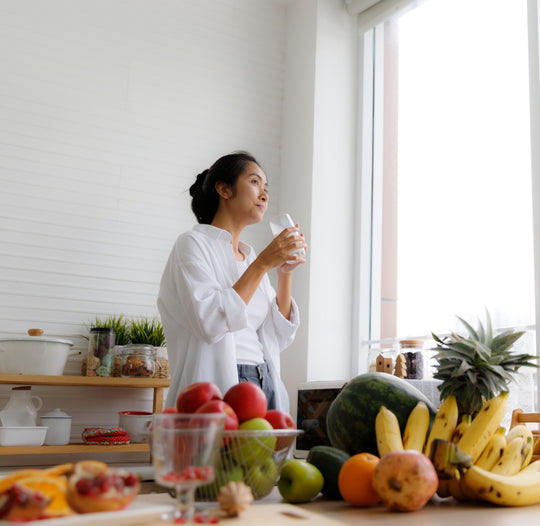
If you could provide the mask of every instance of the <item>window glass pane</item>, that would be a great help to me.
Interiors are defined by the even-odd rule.
[[[444,332],[459,327],[455,319],[456,314],[471,320],[483,315],[486,307],[490,310],[494,327],[534,324],[534,286],[529,123],[528,66],[526,3],[497,0],[431,0],[400,18],[398,23],[397,216],[397,307],[396,336]]]

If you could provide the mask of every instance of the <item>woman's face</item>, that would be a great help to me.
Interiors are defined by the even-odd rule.
[[[268,186],[266,176],[261,168],[255,163],[249,162],[244,170],[237,179],[228,203],[231,210],[237,217],[247,224],[251,224],[258,223],[262,220],[268,204]]]

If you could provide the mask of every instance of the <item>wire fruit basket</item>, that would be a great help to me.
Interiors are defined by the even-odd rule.
[[[278,429],[274,430],[245,430],[223,431],[223,445],[220,451],[215,480],[211,484],[197,488],[196,497],[197,501],[216,501],[221,487],[231,481],[242,481],[251,488],[255,500],[260,499],[269,494],[278,480],[281,467],[293,448],[296,437],[302,434],[303,430],[291,429]]]

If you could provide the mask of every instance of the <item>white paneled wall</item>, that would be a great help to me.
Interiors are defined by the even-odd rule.
[[[121,313],[128,317],[157,315],[156,300],[161,272],[175,237],[194,223],[187,190],[197,174],[219,156],[237,149],[248,149],[259,159],[269,178],[272,195],[279,195],[282,108],[286,9],[281,3],[253,0],[0,0],[0,256],[0,335],[23,334],[30,327],[42,327],[48,335],[73,339],[80,350],[85,352],[84,324],[95,317]],[[88,410],[87,392],[55,388],[46,393],[59,404],[81,414]],[[271,239],[266,225],[257,225],[245,238],[258,249]],[[132,408],[139,393],[114,398],[112,410]]]

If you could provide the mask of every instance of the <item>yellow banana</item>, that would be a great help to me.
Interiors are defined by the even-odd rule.
[[[508,433],[506,438],[508,442],[516,437],[522,437],[524,441],[522,452],[522,463],[521,467],[522,469],[528,465],[532,457],[533,453],[533,447],[534,443],[533,434],[531,430],[526,425],[520,424],[511,428]]]
[[[430,422],[430,413],[428,408],[425,403],[420,401],[411,412],[409,415],[403,435],[403,449],[413,449],[422,452],[423,450]]]
[[[379,456],[381,457],[386,453],[390,451],[403,450],[403,446],[399,424],[398,420],[394,413],[382,405],[375,419],[375,429]]]
[[[450,481],[451,479],[446,480],[442,479],[439,479],[437,494],[440,498],[446,498],[452,496],[450,492]]]
[[[478,459],[489,441],[499,428],[506,411],[508,392],[504,392],[499,395],[487,401],[472,421],[471,424],[457,444],[458,448],[462,451],[471,455],[473,464]]]
[[[521,477],[529,474],[536,473],[540,473],[540,460],[537,460],[532,462],[527,466],[520,471],[517,475]]]
[[[525,443],[525,439],[520,436],[516,436],[509,441],[500,458],[490,471],[493,473],[504,475],[516,475],[520,470],[523,459],[522,456],[522,449]]]
[[[455,429],[452,436],[452,442],[456,443],[460,440],[463,435],[465,431],[471,424],[472,420],[472,416],[468,414],[463,414],[460,422]]]
[[[505,427],[499,427],[497,431],[489,441],[476,462],[475,465],[483,469],[490,471],[499,460],[507,444],[507,439],[505,435]]]
[[[451,496],[455,499],[459,501],[463,501],[472,500],[466,492],[464,487],[463,480],[457,478],[453,478],[448,481],[448,490]]]
[[[522,456],[523,460],[522,462],[521,469],[525,468],[531,462],[533,454],[534,445],[534,441],[533,437],[527,437],[526,442],[523,447],[522,452]]]
[[[434,439],[441,439],[450,441],[457,424],[458,418],[458,408],[455,396],[451,395],[444,399],[436,415],[430,432],[424,448],[424,454],[428,457],[430,455],[431,445]]]
[[[511,427],[506,436],[507,436],[507,440],[509,441],[513,438],[520,436],[525,438],[530,437],[532,437],[532,432],[527,426],[523,424],[520,424],[513,427]]]
[[[526,506],[536,504],[540,502],[540,478],[539,461],[532,463],[526,468],[515,475],[504,475],[496,474],[473,465],[466,470],[463,476],[467,487],[475,494],[477,498],[502,506]]]

